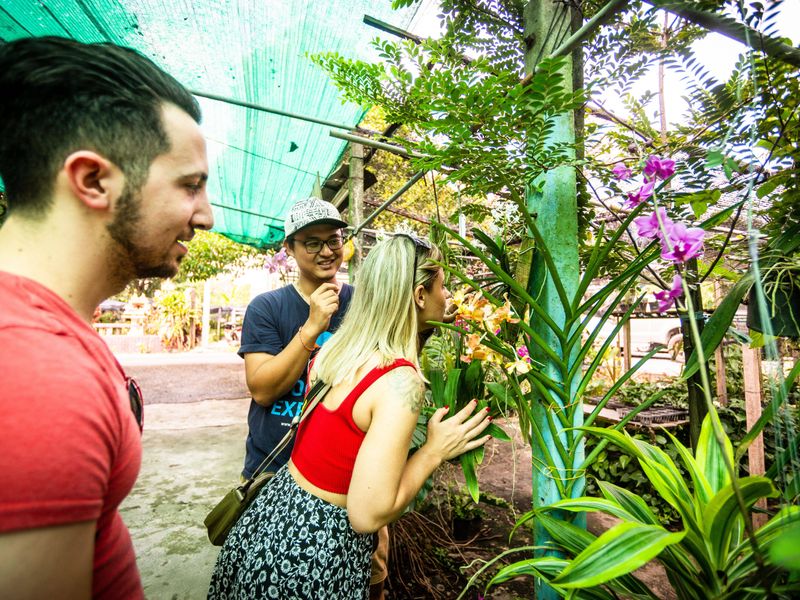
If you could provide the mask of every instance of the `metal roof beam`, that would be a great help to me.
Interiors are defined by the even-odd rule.
[[[198,91],[194,90],[189,90],[193,95],[213,100],[277,115],[331,127],[338,129],[353,130],[353,125],[342,124],[307,115],[303,115],[252,103]],[[370,131],[356,126],[355,129],[365,131]],[[373,131],[369,133],[379,133]]]
[[[403,185],[401,189],[396,192],[372,213],[360,224],[351,233],[352,238],[368,225],[382,212],[398,199],[427,173],[423,170],[418,172],[413,176]]]
[[[351,134],[334,131],[329,131],[330,136],[353,143],[356,143],[375,148],[380,150],[384,150],[407,158],[423,158],[423,155],[414,152],[410,152],[400,146],[383,142],[376,141],[369,138]]]

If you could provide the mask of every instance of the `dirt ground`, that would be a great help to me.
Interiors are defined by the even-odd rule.
[[[235,483],[242,464],[248,403],[240,359],[234,356],[209,354],[192,360],[171,358],[145,360],[134,356],[122,360],[126,370],[140,381],[146,398],[143,466],[137,484],[122,506],[121,512],[132,534],[147,599],[184,600],[204,598],[218,550],[207,541],[202,523],[206,513]],[[449,565],[451,572],[423,563],[408,564],[398,549],[393,564],[406,570],[393,573],[395,580],[389,584],[387,600],[407,600],[431,597],[409,592],[396,580],[415,568],[431,574],[431,582],[440,598],[457,598],[467,577],[457,575],[460,568],[470,564],[466,575],[472,575],[483,562],[512,547],[531,542],[524,531],[508,545],[509,534],[517,517],[531,508],[531,468],[530,449],[522,443],[514,421],[500,425],[513,434],[514,442],[490,442],[478,475],[481,488],[491,501],[479,504],[482,516],[470,538],[456,545],[444,545],[434,552],[441,563]],[[402,543],[408,530],[415,536],[406,542],[416,552],[416,544],[453,533],[437,530],[435,510],[417,517],[406,517],[396,526],[395,543]],[[486,598],[505,600],[534,597],[532,579],[519,579],[491,589]],[[673,599],[662,572],[650,565],[639,574],[661,598]],[[439,489],[462,481],[459,468],[447,465],[438,476]],[[590,515],[587,528],[597,534],[613,524],[610,519]],[[474,600],[480,587],[463,596]]]

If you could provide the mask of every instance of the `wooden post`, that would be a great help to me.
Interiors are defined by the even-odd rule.
[[[726,371],[723,342],[722,341],[715,351],[716,375],[716,396],[718,401],[721,406],[726,406],[728,402]],[[714,282],[715,297],[718,306],[724,295],[721,287],[719,281]]]
[[[202,313],[201,346],[204,348],[208,348],[210,335],[210,319],[211,297],[211,280],[207,279],[203,284],[203,298]]]
[[[749,431],[761,416],[762,408],[761,363],[760,356],[760,349],[753,349],[746,345],[742,345],[746,424]],[[750,475],[764,475],[765,469],[763,435],[759,434],[748,449],[748,462]],[[753,527],[757,529],[766,523],[767,515],[763,513],[754,513],[753,518]],[[755,506],[766,510],[766,499],[760,499]]]
[[[195,313],[197,296],[196,291],[192,286],[188,290],[190,302],[190,313],[188,339],[188,348],[191,349],[195,347],[196,341],[196,324]]]
[[[349,222],[352,227],[357,227],[364,219],[363,211],[364,201],[364,149],[363,145],[356,143],[350,143],[349,182]],[[353,255],[348,263],[348,267],[351,285],[355,282],[356,274],[362,257],[363,241],[363,233],[359,233],[353,240],[355,246]]]

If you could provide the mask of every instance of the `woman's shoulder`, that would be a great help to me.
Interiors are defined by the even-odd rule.
[[[424,383],[419,373],[414,365],[406,360],[401,363],[393,363],[392,368],[383,371],[371,387],[373,393],[381,399],[386,398],[396,399],[409,406],[412,410],[417,411],[421,408],[424,397]]]

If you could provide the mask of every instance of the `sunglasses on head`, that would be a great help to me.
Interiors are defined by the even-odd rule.
[[[421,249],[426,253],[430,251],[433,246],[429,240],[415,236],[411,234],[399,233],[394,236],[397,237],[403,237],[411,240],[415,247],[412,277],[412,291],[414,288],[414,282],[416,275],[418,265],[418,261]]]
[[[144,403],[141,389],[136,381],[131,377],[126,377],[126,383],[128,391],[131,410],[135,418],[141,433],[143,430],[143,411]]]

